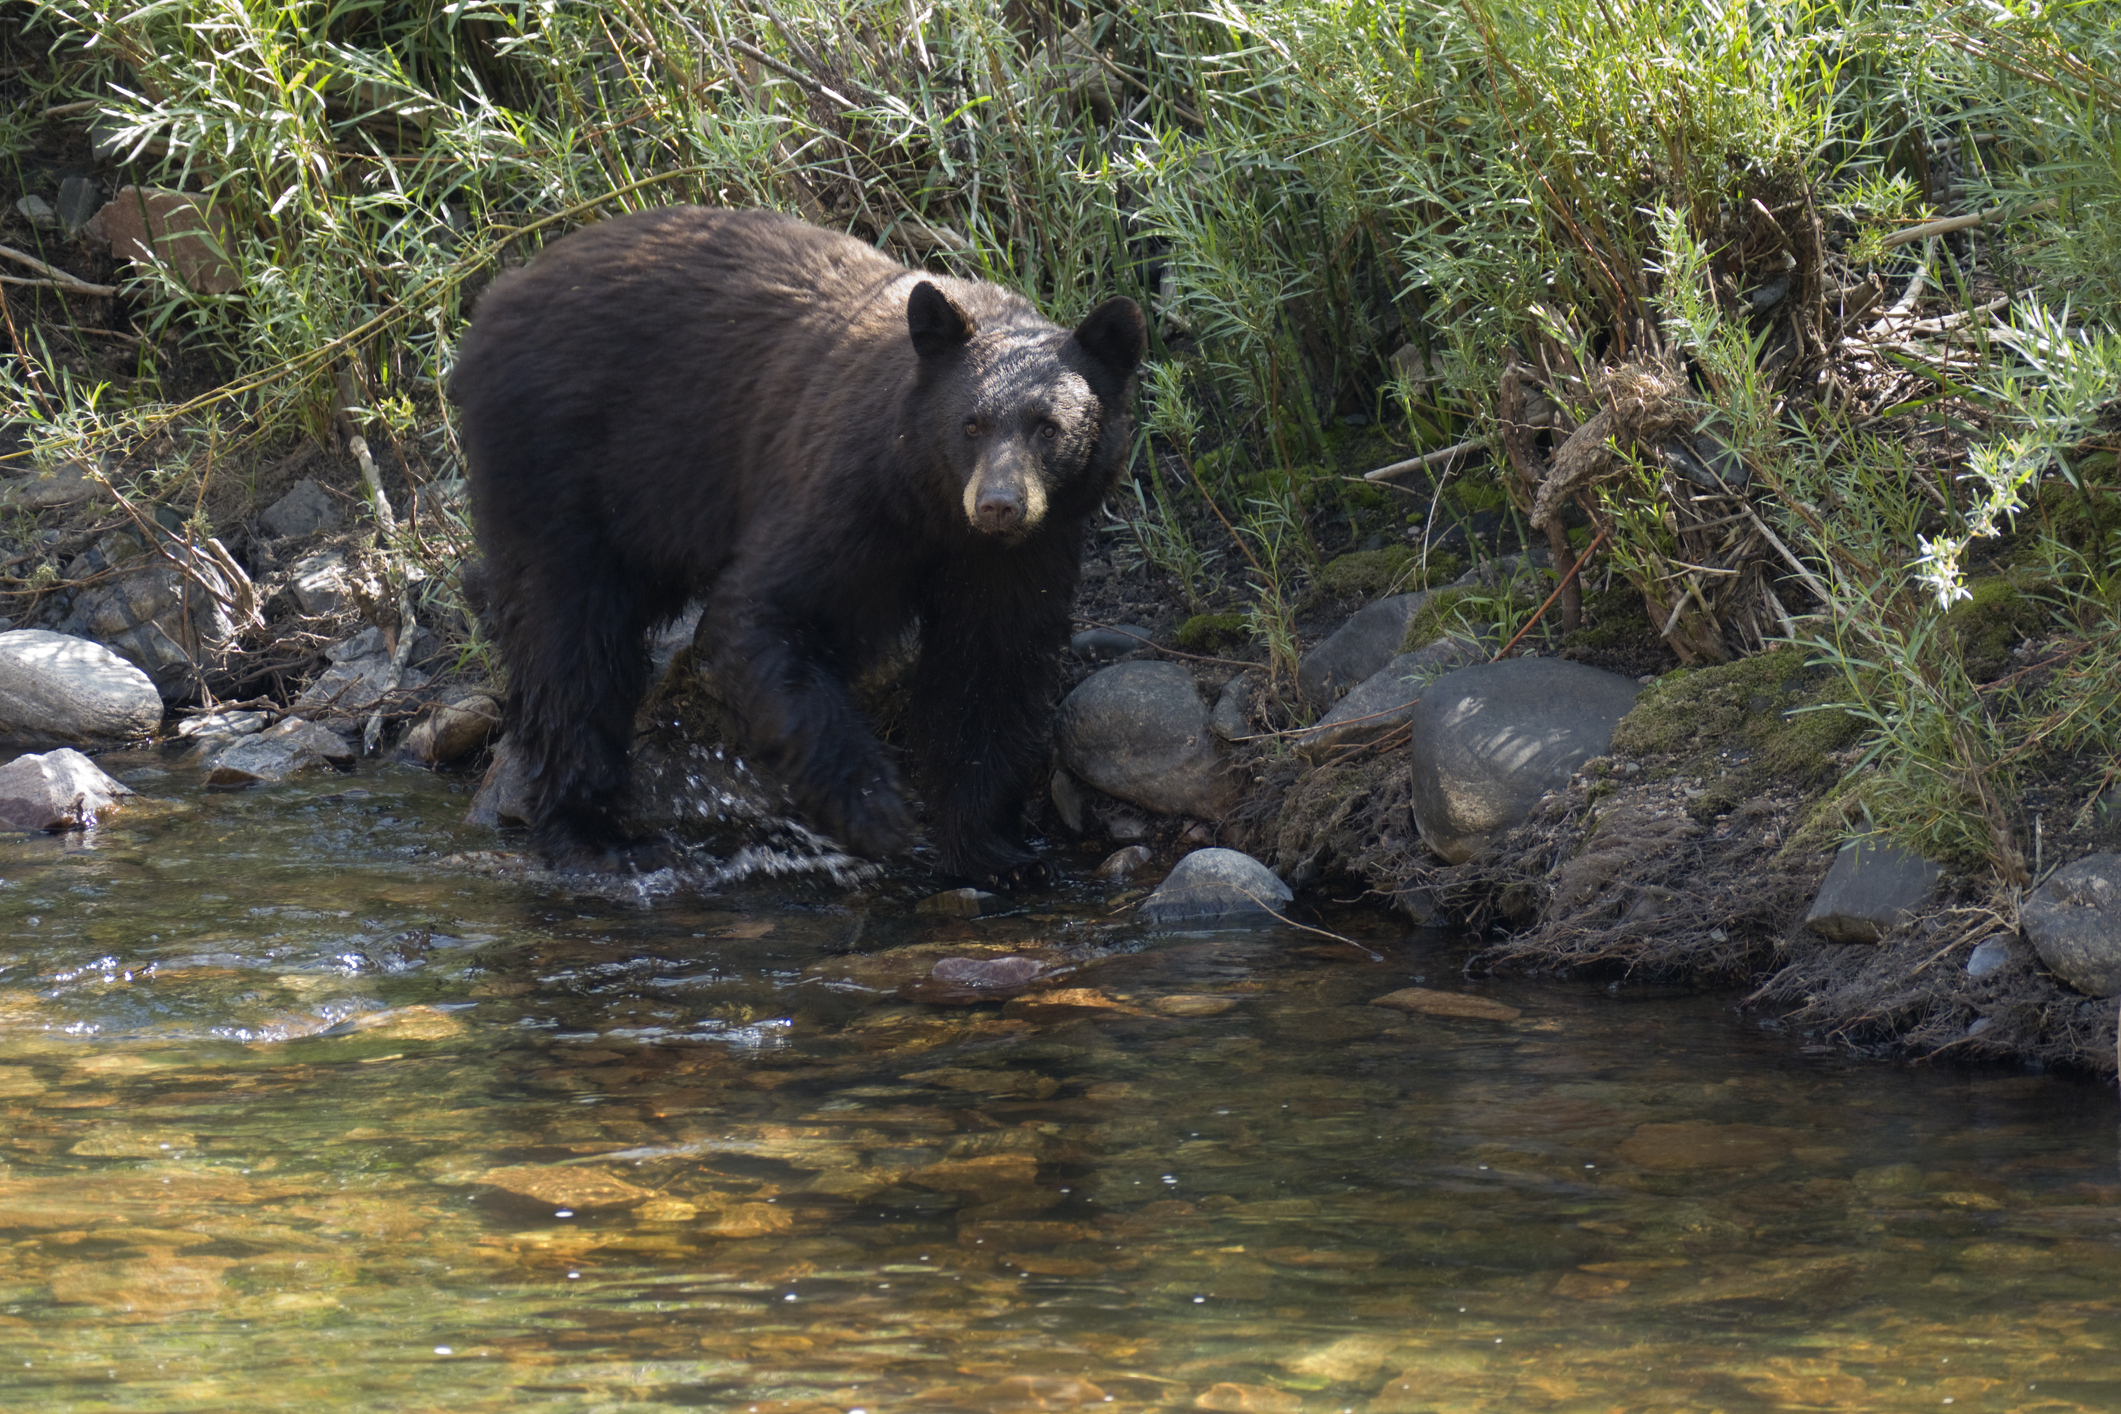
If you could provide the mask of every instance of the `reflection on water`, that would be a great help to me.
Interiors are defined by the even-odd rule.
[[[0,842],[0,1407],[44,1410],[991,1409],[1158,1406],[1259,1411],[2121,1409],[2121,1200],[2111,1093],[2067,1078],[1852,1063],[1697,1000],[1534,982],[1479,989],[1520,1015],[1448,1016],[1368,1004],[1407,986],[1463,992],[1455,946],[1343,918],[1385,961],[1292,929],[1176,935],[1137,928],[1104,892],[1042,897],[1020,915],[967,921],[915,914],[916,882],[884,878],[855,893],[794,879],[632,908],[449,863],[463,798],[444,782],[384,771],[211,798],[177,774],[133,779],[159,800],[119,816],[90,840]],[[896,996],[941,957],[1031,956],[1062,974],[1005,1006],[923,1007]]]

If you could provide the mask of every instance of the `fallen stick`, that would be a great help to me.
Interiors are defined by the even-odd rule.
[[[0,255],[39,271],[54,286],[71,289],[81,293],[112,297],[118,293],[115,287],[93,284],[12,247],[0,244]],[[25,280],[18,277],[0,276],[0,281],[13,284],[41,285],[46,282]]]
[[[1485,447],[1485,439],[1474,439],[1417,457],[1392,464],[1364,473],[1362,480],[1372,482],[1384,480],[1449,461],[1458,455]]]
[[[1889,248],[1988,224],[2002,219],[2006,213],[2004,208],[1997,207],[1952,217],[1943,218],[1922,224],[1891,234],[1884,239],[1883,245]],[[2053,201],[2042,201],[2021,211],[2021,215],[2041,214],[2053,208]]]

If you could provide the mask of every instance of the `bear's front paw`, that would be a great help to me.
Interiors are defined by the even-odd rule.
[[[855,854],[872,859],[882,859],[900,852],[910,840],[912,824],[910,812],[895,786],[881,777],[861,788],[823,803],[815,813],[821,831]]]
[[[1051,873],[1034,852],[1022,846],[994,840],[984,846],[944,851],[941,871],[953,877],[967,879],[979,887],[1009,893],[1019,888],[1043,886],[1051,880]]]

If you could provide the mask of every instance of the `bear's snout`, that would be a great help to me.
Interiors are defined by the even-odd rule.
[[[1034,474],[1026,474],[1017,458],[985,465],[967,482],[963,505],[972,528],[982,534],[1014,539],[1037,527],[1044,515],[1046,504],[1043,482]]]

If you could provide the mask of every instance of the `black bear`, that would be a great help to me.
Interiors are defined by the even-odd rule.
[[[677,207],[630,214],[569,234],[483,294],[451,377],[469,465],[488,623],[510,673],[509,731],[529,773],[538,843],[561,862],[590,862],[624,849],[619,823],[636,712],[647,683],[645,632],[702,596],[713,645],[707,667],[743,724],[747,749],[775,774],[813,825],[859,854],[882,857],[907,844],[911,820],[888,759],[849,698],[849,680],[919,624],[908,734],[944,873],[1014,883],[1035,860],[1022,841],[1022,806],[1042,752],[1085,531],[1129,454],[1131,404],[1146,337],[1140,308],[1124,297],[1101,303],[1071,332],[1048,323],[1023,298],[989,283],[913,273],[862,242],[769,212]]]

